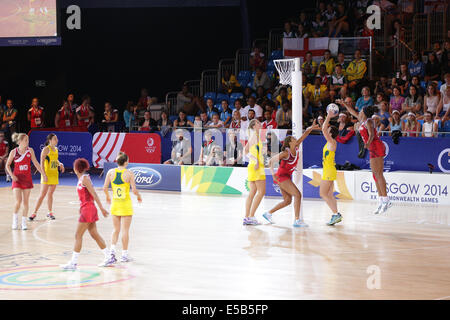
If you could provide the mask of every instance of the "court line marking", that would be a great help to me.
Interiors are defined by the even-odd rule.
[[[450,296],[444,296],[446,297],[442,297],[433,299],[434,300],[445,300],[450,298]]]
[[[48,224],[54,222],[52,221],[48,221],[40,225],[33,229],[33,236],[35,239],[51,245],[55,245],[61,247],[68,248],[72,248],[72,244],[71,246],[62,244],[57,242],[54,242],[43,239],[37,235],[38,230],[44,226],[45,226]],[[57,221],[72,219],[75,217],[77,217],[77,215],[73,215],[71,216],[65,217],[61,219],[60,219]]]

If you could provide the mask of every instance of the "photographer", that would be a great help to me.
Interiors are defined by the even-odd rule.
[[[191,164],[191,160],[192,148],[189,140],[183,136],[183,130],[179,129],[180,130],[176,130],[176,141],[173,142],[173,146],[171,154],[171,158],[163,163],[165,164],[171,164],[180,165]]]

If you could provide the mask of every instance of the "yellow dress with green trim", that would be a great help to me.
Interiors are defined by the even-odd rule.
[[[263,148],[262,142],[260,138],[258,136],[258,142],[250,147],[249,152],[253,157],[259,159],[259,166],[257,170],[255,170],[256,161],[252,158],[251,157],[247,168],[248,170],[248,181],[251,181],[266,180],[264,164],[264,157],[262,152]]]
[[[53,149],[52,147],[48,146],[44,148],[48,148],[49,152],[44,161],[44,168],[47,178],[47,182],[43,182],[43,178],[41,175],[41,184],[50,185],[58,185],[59,183],[59,173],[58,169],[59,165],[58,156],[58,150],[57,148]]]
[[[326,143],[323,149],[323,169],[322,180],[332,181],[336,180],[337,174],[337,172],[335,164],[335,151],[330,151],[328,147],[328,143]]]
[[[126,169],[114,169],[113,179],[111,183],[113,194],[111,206],[111,214],[117,216],[132,216],[134,212],[133,213],[132,201],[130,195],[130,184],[124,181],[123,176]]]

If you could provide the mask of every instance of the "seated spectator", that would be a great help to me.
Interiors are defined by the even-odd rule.
[[[434,117],[432,112],[426,111],[424,117],[424,122],[422,128],[422,137],[437,137],[438,128],[438,124],[434,121]]]
[[[322,128],[324,121],[324,120],[323,116],[319,115],[317,118],[317,122],[320,128]]]
[[[162,110],[160,119],[157,122],[157,127],[162,136],[164,136],[168,133],[169,133],[173,125],[172,121],[169,119],[168,114],[166,111],[163,111]]]
[[[257,69],[259,67],[264,69],[265,67],[265,59],[264,55],[260,50],[259,48],[255,47],[251,53],[250,56],[250,65],[252,69],[252,71],[256,71],[256,67]]]
[[[389,84],[387,76],[384,75],[380,77],[380,80],[376,82],[375,89],[375,94],[381,93],[387,96],[390,96],[392,93],[392,89],[390,84]]]
[[[397,110],[393,110],[392,112],[392,116],[389,120],[390,124],[389,123],[389,128],[390,134],[391,136],[395,134],[401,134],[402,128],[402,121],[400,116],[400,112]]]
[[[174,121],[173,126],[174,129],[181,128],[186,128],[193,127],[193,123],[187,119],[186,114],[184,111],[180,111],[179,114],[178,118]]]
[[[208,98],[206,102],[206,112],[209,120],[211,120],[214,113],[215,114],[219,114],[219,113],[218,109],[214,106],[214,101],[210,98]]]
[[[335,18],[332,19],[328,25],[328,37],[341,37],[341,36],[349,31],[349,27],[348,12],[343,2],[339,2],[338,4],[337,11]]]
[[[187,85],[183,85],[182,90],[183,91],[178,92],[177,97],[177,99],[176,112],[179,113],[179,111],[184,111],[186,114],[193,115],[199,110],[204,110],[204,106],[202,101],[199,97],[195,97],[192,93],[189,92],[189,88]]]
[[[220,120],[219,115],[220,114],[214,113],[211,120],[207,125],[208,128],[220,128],[224,127],[224,123]]]
[[[145,111],[144,113],[144,117],[139,128],[139,131],[152,131],[157,125],[156,121],[155,120],[151,118],[151,114],[150,111]]]
[[[331,55],[331,51],[327,49],[327,50],[324,51],[324,56],[323,60],[319,63],[319,73],[320,71],[320,67],[321,65],[325,65],[326,69],[326,73],[329,75],[333,74],[333,72],[335,68],[335,63],[334,59]]]
[[[4,131],[9,131],[9,134],[12,134],[16,132],[16,128],[18,111],[13,107],[13,103],[12,99],[7,99],[6,102],[6,106],[7,108],[3,114],[2,128],[0,128]]]
[[[316,76],[312,71],[312,70],[311,66],[307,64],[304,68],[302,72],[302,79],[304,75],[306,80],[301,82],[307,85],[310,84],[314,84]]]
[[[265,89],[261,86],[258,86],[256,90],[256,97],[257,101],[259,100],[263,101],[267,100],[267,97]]]
[[[28,118],[29,123],[30,121],[30,126],[32,129],[35,128],[39,128],[44,127],[44,108],[40,106],[39,107],[39,102],[38,98],[33,98],[32,101],[30,109],[29,108],[27,116]]]
[[[338,126],[339,134],[335,141],[337,141],[344,144],[348,142],[349,141],[351,137],[355,135],[355,132],[353,128],[353,123],[350,122],[350,118],[347,112],[342,112],[339,114],[338,121]]]
[[[332,4],[330,3],[329,2],[326,6],[326,10],[322,13],[323,17],[326,19],[327,23],[331,22],[334,18],[335,19],[337,14]]]
[[[305,55],[305,61],[302,65],[301,67],[303,72],[307,75],[307,79],[309,73],[313,73],[314,78],[317,73],[317,69],[318,67],[317,63],[313,60],[313,57],[312,52],[308,51]],[[310,71],[305,69],[306,65],[310,67]]]
[[[312,32],[312,36],[316,38],[319,37],[324,37],[326,32],[327,32],[327,24],[320,13],[316,13],[314,22],[313,20],[312,22],[312,26],[311,30]]]
[[[137,108],[138,112],[142,113],[149,108],[149,106],[157,102],[156,98],[152,98],[150,97],[147,89],[143,88],[142,90],[141,88],[141,95],[139,99],[137,104]]]
[[[264,113],[264,118],[265,120],[262,124],[262,128],[265,129],[277,129],[277,123],[272,117],[272,112],[268,110],[267,109]]]
[[[417,76],[422,80],[425,76],[425,67],[423,63],[419,58],[419,54],[415,51],[412,55],[412,60],[409,62],[408,67],[409,73],[412,77]]]
[[[366,74],[367,70],[366,62],[365,61],[361,59],[361,51],[357,48],[354,55],[355,59],[349,64],[346,70],[347,79],[349,82],[349,88],[353,88],[364,79]]]
[[[393,94],[390,99],[390,112],[392,113],[393,110],[397,110],[397,111],[401,112],[403,103],[405,102],[405,98],[401,96],[401,92],[399,87],[394,87],[392,93],[393,91]]]
[[[407,63],[401,63],[400,66],[399,72],[397,72],[396,77],[398,86],[400,86],[401,87],[403,92],[407,92],[407,89],[411,80],[411,77],[408,70],[408,66]]]
[[[101,121],[104,123],[114,123],[118,121],[119,119],[119,115],[118,110],[113,108],[110,102],[106,102],[104,108],[104,119]]]
[[[62,106],[57,112],[55,116],[55,127],[58,128],[69,128],[74,126],[75,124],[75,113],[72,109],[68,101],[64,101]]]
[[[234,103],[234,110],[232,111],[232,115],[234,118],[234,113],[239,112],[241,113],[243,110],[242,110],[244,103],[242,99],[236,99]],[[242,113],[241,116],[242,117],[243,117]]]
[[[271,83],[270,80],[265,72],[264,73],[261,67],[257,67],[259,68],[256,68],[255,76],[252,85],[252,89],[255,90],[260,86],[261,86],[266,90],[270,88],[271,87]]]
[[[377,106],[380,110],[380,105],[382,101],[386,101],[387,100],[385,96],[382,92],[380,92],[376,94],[376,97],[374,106]]]
[[[326,2],[324,1],[318,1],[318,8],[317,12],[324,16],[324,15],[326,11]]]
[[[282,101],[283,100],[287,100],[291,101],[292,99],[292,94],[289,95],[287,87],[284,86],[280,88],[278,94],[275,99],[278,103],[280,106]]]
[[[243,104],[242,104],[243,106],[245,101],[246,102],[250,97],[251,96],[253,95],[253,91],[251,87],[246,87],[244,90],[243,97],[241,99],[243,100]]]
[[[443,118],[445,118],[445,115],[448,115],[449,112],[448,111],[450,108],[450,87],[448,86],[447,85],[446,90],[444,95],[441,95],[441,98],[437,108],[436,113],[438,115],[437,119],[442,119],[443,121],[447,120]]]
[[[284,100],[283,102],[282,100],[281,108],[277,111],[276,118],[276,122],[278,126],[279,129],[291,129],[292,127],[292,110],[290,107],[290,103],[288,100]]]
[[[225,71],[221,80],[222,85],[221,92],[228,94],[235,92],[240,92],[241,88],[241,87],[235,76],[236,75],[231,74],[229,70],[225,70]]]
[[[310,114],[316,114],[323,106],[322,102],[325,98],[327,95],[327,87],[321,84],[320,78],[316,77],[314,85],[312,85],[308,84],[306,88],[306,97],[308,100],[311,107],[311,111]],[[278,120],[277,123],[279,124]]]
[[[308,38],[309,36],[309,35],[306,30],[305,26],[301,23],[299,23],[297,28],[296,37],[297,38]]]
[[[417,89],[416,87],[412,85],[409,89],[409,93],[405,100],[405,102],[403,103],[401,112],[403,113],[402,119],[406,118],[408,113],[411,112],[417,114],[423,114],[423,98],[418,94]]]
[[[233,117],[231,122],[229,128],[235,129],[239,129],[241,126],[241,115],[239,111],[235,110],[233,112]]]
[[[374,122],[374,127],[376,131],[378,136],[383,136],[382,131],[385,131],[385,128],[383,124],[379,115],[375,114],[372,116],[373,124]]]
[[[229,166],[243,166],[243,146],[241,142],[239,141],[235,130],[229,130],[227,131],[228,137],[228,142],[226,146],[226,153],[225,157],[226,165]]]
[[[389,125],[389,117],[390,119],[389,108],[388,103],[385,101],[381,101],[379,105],[379,110],[380,110],[377,115],[380,117],[380,121],[384,128],[385,130]]]
[[[427,111],[431,112],[434,116],[434,117],[438,119],[439,118],[439,114],[437,113],[439,104],[441,99],[440,94],[440,92],[436,89],[436,85],[432,83],[431,83],[427,86],[427,90],[426,94],[424,98],[424,108],[423,112],[425,113]]]
[[[445,95],[446,90],[449,85],[450,87],[450,73],[446,73],[443,78],[445,82],[441,85],[440,90],[441,95]]]
[[[183,130],[179,129],[175,131],[176,137],[176,141],[174,141],[171,153],[171,158],[163,163],[167,164],[182,165],[191,164],[192,147],[190,141],[183,136]]]
[[[374,105],[374,103],[373,99],[370,94],[370,88],[366,86],[367,87],[363,87],[363,88],[361,91],[362,96],[356,101],[355,109],[359,112],[360,111],[365,107]]]
[[[417,137],[419,135],[421,127],[419,122],[418,122],[414,113],[409,111],[407,119],[405,123],[402,123],[403,130],[401,131],[404,131],[403,136],[413,137]]]
[[[5,169],[5,167],[9,154],[9,149],[8,142],[5,138],[5,133],[2,131],[0,131],[0,172],[4,173]]]
[[[135,116],[137,108],[137,107],[132,101],[128,101],[127,105],[123,114],[124,122],[125,122],[125,126],[128,130],[129,131],[133,129],[133,125],[136,119]]]
[[[337,58],[337,60],[336,65],[340,65],[342,68],[343,73],[345,74],[345,72],[349,64],[345,60],[345,56],[343,52],[339,52]]]
[[[302,24],[306,32],[309,32],[311,28],[311,21],[309,20],[307,15],[306,12],[302,11],[303,12],[300,12],[298,25]]]
[[[256,118],[260,121],[262,121],[263,117],[263,111],[262,107],[257,104],[256,105],[256,101],[255,97],[251,96],[250,97],[247,102],[248,102],[248,104],[243,110],[241,113],[241,115],[245,116],[248,112],[250,110],[254,110],[255,112]]]
[[[433,53],[434,53],[438,63],[440,64],[442,63],[442,59],[444,51],[442,47],[441,48],[441,43],[439,41],[435,41],[433,44],[432,54]]]
[[[399,90],[401,95],[404,96],[404,92],[402,87],[398,85],[398,81],[397,81],[398,79],[394,77],[392,78],[391,79],[391,83],[390,87],[392,88],[392,91],[394,87],[398,87]]]
[[[94,122],[95,112],[94,114],[94,109],[90,104],[90,97],[85,95],[82,99],[82,104],[76,108],[76,114],[78,121],[78,126],[80,126],[86,128],[90,127]]]
[[[232,116],[232,111],[229,107],[228,101],[224,99],[224,100],[221,101],[222,111],[220,114],[220,119],[223,123],[223,126],[227,128],[228,128],[231,122]]]
[[[241,120],[240,124],[241,128],[240,139],[246,141],[248,137],[247,131],[249,124],[250,121],[256,118],[256,114],[254,109],[250,109],[249,111],[248,109],[247,117],[242,117],[242,113],[241,116]]]
[[[342,87],[346,87],[347,89],[347,79],[344,74],[342,68],[343,67],[339,64],[335,66],[333,75],[331,76],[330,87],[331,90],[335,90],[339,91]]]
[[[269,111],[271,113],[272,117],[272,118],[275,122],[276,116],[276,111],[278,110],[275,110],[276,105],[274,101],[273,100],[269,100],[266,105],[265,111]]]
[[[424,79],[426,82],[433,81],[437,81],[440,79],[441,73],[441,66],[435,53],[433,52],[428,55],[428,61],[425,66],[425,75]]]
[[[202,166],[206,165],[210,166],[215,165],[223,165],[223,156],[221,148],[219,147],[212,137],[211,133],[207,130],[204,135],[204,142],[200,152],[199,161],[198,159],[197,164]]]
[[[409,87],[413,85],[416,87],[417,91],[420,96],[424,97],[426,93],[426,89],[424,89],[421,85],[420,80],[418,76],[414,76],[411,78],[411,82],[409,84],[406,92],[409,92]]]
[[[284,23],[284,27],[283,38],[295,38],[295,35],[293,29],[292,31],[292,26],[290,22],[288,22],[288,21]]]
[[[326,66],[323,64],[319,66],[319,75],[317,76],[320,80],[321,81],[321,85],[323,85],[327,87],[329,87],[330,83],[330,76],[326,71]]]
[[[200,114],[200,118],[198,119],[202,122],[198,124],[200,124],[202,128],[206,128],[208,123],[209,123],[209,120],[206,112],[201,112]]]

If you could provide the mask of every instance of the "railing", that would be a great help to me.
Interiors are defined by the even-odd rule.
[[[195,96],[200,96],[201,90],[200,88],[201,84],[201,80],[188,80],[184,82],[184,85],[186,85],[189,87],[189,91]]]
[[[177,100],[177,96],[178,92],[173,91],[166,93],[165,103],[166,101],[166,107],[170,115],[175,115],[177,110],[176,111]]]
[[[222,87],[221,86],[221,79],[222,79],[225,72],[225,71],[229,71],[230,75],[232,74],[236,76],[237,77],[235,70],[236,66],[235,68],[236,63],[235,59],[222,59],[219,61],[218,74],[218,80],[217,78],[218,84],[218,88]]]
[[[249,70],[250,68],[250,56],[251,50],[247,49],[238,49],[236,52],[235,63],[235,67],[236,77],[237,77],[240,71]]]
[[[201,91],[199,95],[203,97],[206,92],[216,92],[218,88],[218,70],[216,69],[207,69],[209,70],[204,70],[201,75],[201,81],[200,89]]]
[[[447,32],[450,27],[450,21],[449,17],[450,13],[450,6],[445,4],[443,11],[436,11],[428,13],[418,13],[413,16],[413,49],[419,52],[426,50],[430,50],[434,41],[438,41],[442,42],[447,36]]]
[[[268,54],[270,55],[272,51],[279,49],[277,48],[282,48],[283,29],[271,29],[269,32],[269,39]]]

